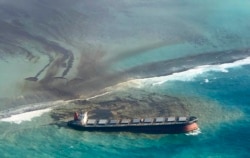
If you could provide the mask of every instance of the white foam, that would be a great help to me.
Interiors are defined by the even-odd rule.
[[[213,71],[216,72],[222,72],[227,73],[229,68],[239,67],[245,65],[249,65],[250,63],[250,57],[248,57],[248,58],[236,61],[232,63],[228,63],[217,65],[207,65],[199,66],[189,70],[181,72],[175,73],[171,75],[165,76],[160,78],[159,77],[160,81],[155,83],[156,84],[161,84],[167,81],[177,80],[180,81],[191,81],[195,79],[195,77],[204,73]],[[158,80],[157,77],[156,79]],[[208,81],[207,79],[206,81]]]
[[[52,110],[51,108],[49,108],[45,109],[39,110],[28,112],[23,113],[10,116],[11,117],[1,119],[0,121],[9,122],[19,124],[23,122],[24,121],[31,121],[33,118],[41,116],[43,114],[48,112]]]
[[[250,65],[250,57],[230,63],[227,63],[215,65],[206,65],[198,66],[194,68],[181,72],[174,73],[170,75],[157,77],[140,79],[136,79],[128,81],[129,82],[122,83],[116,86],[123,86],[128,87],[126,86],[131,86],[135,87],[140,88],[146,85],[160,85],[168,81],[191,81],[195,79],[198,76],[205,73],[213,71],[216,72],[222,72],[227,73],[228,71],[228,69],[238,67],[245,65]],[[205,82],[209,82],[208,78]]]
[[[95,96],[87,98],[86,100],[89,100],[97,98],[105,95],[111,93],[109,92],[104,92],[106,93],[99,94]]]
[[[204,82],[207,83],[209,82],[209,79],[205,79]]]
[[[191,136],[195,136],[201,134],[201,130],[199,128],[195,130],[187,133],[184,135]]]

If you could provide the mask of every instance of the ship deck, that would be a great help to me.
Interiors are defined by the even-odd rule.
[[[150,118],[138,119],[140,118],[130,119],[119,119],[115,120],[103,119],[88,119],[86,124],[81,124],[83,123],[79,120],[74,121],[74,120],[69,122],[69,123],[77,126],[92,127],[113,127],[132,126],[153,126],[166,125],[189,124],[197,121],[197,118],[193,116],[189,117],[164,117]]]

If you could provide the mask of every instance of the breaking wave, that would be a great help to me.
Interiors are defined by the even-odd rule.
[[[249,65],[250,63],[250,57],[230,63],[226,63],[218,65],[207,65],[199,66],[189,70],[181,72],[175,73],[174,73],[171,75],[162,77],[162,78],[160,77],[158,82],[154,83],[157,85],[157,84],[161,84],[167,81],[175,80],[182,81],[192,81],[196,77],[201,74],[213,71],[216,72],[222,72],[227,73],[228,71],[228,69],[245,65]]]
[[[29,114],[27,115],[31,114],[30,112],[40,112],[44,110],[49,109],[58,105],[63,105],[61,104],[67,103],[67,102],[60,100],[57,101],[45,102],[41,103],[33,104],[22,105],[22,107],[17,109],[15,108],[7,109],[9,110],[0,111],[0,119],[2,120],[6,120],[10,119],[14,117],[15,118],[14,116],[18,116],[17,117],[21,114],[27,113],[25,114]],[[30,117],[32,118],[32,114]],[[34,115],[36,115],[35,113]],[[20,116],[19,118],[21,118]]]
[[[247,58],[240,60],[235,61],[231,63],[227,63],[214,65],[206,65],[198,66],[196,67],[185,71],[173,73],[173,74],[165,76],[156,77],[140,79],[133,79],[126,82],[120,83],[114,86],[109,87],[105,88],[106,92],[100,94],[93,97],[88,98],[87,100],[90,100],[110,93],[118,89],[126,87],[141,88],[148,85],[153,86],[161,85],[162,84],[169,81],[191,81],[193,80],[198,76],[205,73],[210,72],[222,72],[226,73],[230,70],[228,69],[246,65],[250,65],[250,57],[247,57]],[[21,117],[25,118],[22,120],[31,120],[31,118],[38,116],[39,116],[44,112],[48,112],[45,110],[47,110],[59,105],[66,104],[70,101],[73,101],[71,100],[66,101],[60,100],[56,101],[48,102],[34,104],[24,105],[17,109],[10,109],[2,111],[0,111],[0,117],[1,121],[7,120],[5,121],[20,123],[20,121],[22,121]],[[209,82],[209,80],[205,78],[205,82]],[[15,120],[16,116],[18,119],[18,121]],[[20,115],[22,114],[26,115],[24,116]],[[191,133],[194,134],[196,133]]]
[[[0,121],[9,122],[19,124],[23,122],[24,121],[31,121],[34,117],[38,117],[52,110],[51,108],[46,108],[48,109],[37,110],[23,113],[14,115],[11,116],[6,118],[0,119]]]
[[[226,63],[214,65],[206,65],[198,66],[196,67],[185,71],[179,72],[174,73],[170,75],[157,77],[148,78],[138,79],[133,79],[123,83],[118,84],[117,86],[120,87],[120,86],[127,87],[135,87],[140,88],[147,85],[155,86],[156,85],[160,85],[168,81],[192,81],[198,76],[208,72],[222,72],[226,73],[230,70],[229,69],[246,65],[250,65],[250,57],[247,57],[247,58],[240,60],[235,61],[231,63]],[[210,81],[208,79],[204,82],[208,81],[206,82]]]
[[[15,109],[14,108],[2,111],[0,111],[0,121],[8,122],[13,123],[19,124],[23,122],[24,121],[31,121],[34,117],[38,117],[44,114],[45,113],[50,112],[54,107],[66,104],[72,101],[78,100],[79,99],[75,99],[73,100],[69,100],[65,101],[61,100],[48,102],[44,102],[35,104],[30,104],[24,105],[23,104],[21,108]],[[107,94],[109,94],[109,92],[106,92],[101,94],[85,99],[88,100],[89,100],[103,96]]]

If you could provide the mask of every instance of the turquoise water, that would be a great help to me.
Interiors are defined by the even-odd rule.
[[[168,74],[163,67],[159,67],[157,63],[201,54],[197,59],[203,60],[203,64],[209,64],[216,60],[217,66],[207,65],[206,68],[200,69],[190,67],[187,71],[184,65],[173,64],[173,70],[183,69],[183,74],[166,76],[162,79],[147,79],[126,84],[122,89],[129,93],[133,94],[133,88],[137,88],[145,92],[170,95],[181,99],[183,103],[187,104],[189,113],[198,117],[201,133],[197,135],[176,134],[172,135],[155,135],[124,133],[110,133],[80,132],[68,128],[51,125],[52,120],[49,113],[18,124],[0,121],[0,152],[2,158],[17,157],[54,157],[149,157],[194,158],[198,157],[227,158],[241,158],[249,157],[250,136],[248,132],[250,124],[250,91],[249,87],[250,79],[250,63],[223,68],[223,63],[218,62],[218,58],[231,62],[239,57],[237,49],[242,50],[249,47],[250,41],[250,36],[249,32],[250,2],[246,0],[237,1],[231,0],[206,0],[202,2],[198,0],[184,1],[164,0],[146,1],[140,0],[132,1],[122,0],[118,2],[111,0],[89,1],[81,1],[73,0],[69,2],[65,0],[51,2],[46,0],[40,1],[20,0],[18,4],[16,0],[5,1],[0,0],[0,71],[1,75],[0,80],[0,114],[21,108],[35,109],[41,102],[80,97],[87,97],[103,92],[103,88],[108,87],[115,92],[117,87],[111,86],[135,78],[140,78],[139,74],[146,76],[155,77],[162,72]],[[142,69],[135,69],[139,66],[149,66],[150,63],[155,63],[157,67],[148,67],[152,72]],[[204,60],[202,54],[210,54],[222,51],[221,55],[210,56]],[[31,82],[23,79],[36,76],[38,81]],[[125,76],[134,68],[133,76]],[[235,52],[229,56],[225,56],[227,51]],[[250,56],[250,52],[245,51],[245,56]],[[198,61],[193,60],[193,64],[197,66]],[[45,103],[46,108],[51,106]]]
[[[249,89],[247,87],[249,83],[249,66],[230,69],[228,73],[219,72],[212,72],[199,76],[192,81],[186,82],[174,81],[174,84],[165,83],[165,86],[161,88],[162,93],[171,94],[175,94],[176,90],[181,92],[180,97],[186,93],[188,97],[205,97],[209,100],[215,101],[220,105],[206,104],[201,102],[195,106],[205,106],[199,107],[193,112],[201,115],[199,122],[202,134],[194,136],[188,136],[184,134],[174,135],[152,135],[124,133],[97,133],[81,132],[65,128],[60,128],[56,126],[45,124],[50,121],[47,114],[40,118],[36,118],[31,122],[24,122],[19,125],[0,122],[1,129],[0,148],[3,157],[83,157],[87,156],[96,157],[108,157],[112,156],[119,157],[126,157],[130,156],[135,157],[248,157],[250,139],[248,134],[249,122]],[[213,112],[205,111],[195,111],[198,110],[204,110],[207,105]],[[207,83],[203,82],[205,78],[213,78]],[[207,119],[211,119],[210,123]]]

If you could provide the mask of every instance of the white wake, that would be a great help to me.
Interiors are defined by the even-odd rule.
[[[195,130],[187,133],[184,135],[191,136],[195,136],[201,134],[201,132],[200,128],[199,128]]]

